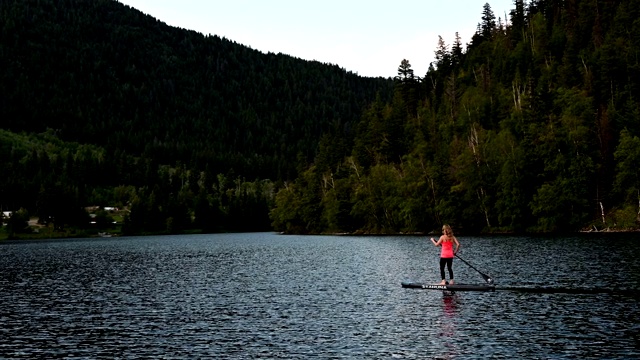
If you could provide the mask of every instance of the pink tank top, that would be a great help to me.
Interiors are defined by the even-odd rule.
[[[441,258],[452,258],[454,257],[453,248],[453,241],[443,241],[441,245],[442,247],[441,254]]]

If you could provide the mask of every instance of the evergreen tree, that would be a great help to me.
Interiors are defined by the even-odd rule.
[[[482,17],[482,21],[480,24],[480,35],[486,40],[490,40],[497,28],[496,18],[493,12],[489,3],[485,3],[483,6]]]

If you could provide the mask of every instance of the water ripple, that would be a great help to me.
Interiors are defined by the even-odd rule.
[[[235,359],[260,358],[364,358],[439,359],[468,358],[638,358],[639,352],[638,298],[625,293],[585,292],[564,293],[525,291],[538,288],[575,290],[611,287],[622,283],[626,289],[640,289],[640,243],[633,236],[542,238],[518,237],[487,237],[463,238],[466,259],[495,278],[500,291],[485,293],[460,293],[445,297],[442,292],[405,289],[399,285],[403,279],[437,282],[437,253],[423,237],[296,237],[263,233],[66,240],[39,242],[8,242],[0,245],[0,277],[2,310],[0,317],[0,358],[143,358],[166,359],[218,358]],[[483,278],[460,262],[455,262],[456,278],[467,283],[481,283]]]

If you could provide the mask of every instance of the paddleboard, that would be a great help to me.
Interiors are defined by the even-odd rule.
[[[453,291],[495,291],[495,285],[485,284],[480,284],[476,285],[472,284],[462,284],[444,285],[424,283],[418,282],[404,281],[401,283],[403,288],[409,288],[430,290]]]

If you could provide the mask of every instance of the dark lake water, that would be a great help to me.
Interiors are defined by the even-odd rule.
[[[612,359],[640,358],[640,299],[634,291],[640,289],[640,234],[588,234],[572,237],[459,237],[463,247],[459,255],[482,272],[492,275],[498,288],[495,292],[460,292],[448,297],[440,291],[405,289],[399,285],[404,280],[439,282],[438,251],[425,237],[284,236],[268,233],[85,239],[0,243],[0,358],[126,358],[181,359],[214,358],[228,359],[269,358],[465,359],[469,358]],[[485,280],[475,271],[456,258],[453,265],[458,283],[481,284]],[[578,293],[517,291],[539,287],[573,290]],[[596,288],[602,292],[579,291]]]

